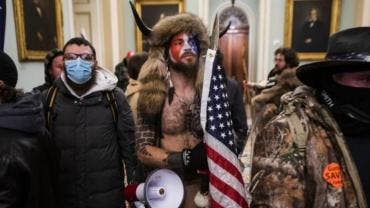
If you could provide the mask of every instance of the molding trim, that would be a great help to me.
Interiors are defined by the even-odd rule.
[[[111,31],[112,55],[111,59],[112,63],[112,71],[114,71],[114,66],[115,64],[120,62],[119,45],[114,44],[116,43],[120,44],[119,37],[119,32],[118,27],[119,29],[118,18],[119,18],[117,9],[119,8],[117,0],[110,0],[110,11],[111,17],[110,21],[111,25]]]
[[[259,31],[258,48],[261,50],[258,50],[258,61],[256,69],[255,80],[253,81],[257,81],[264,80],[266,76],[265,75],[269,69],[269,65],[270,61],[269,62],[270,53],[269,49],[270,31],[271,22],[268,14],[271,14],[271,0],[260,0],[259,11],[260,14],[264,14],[265,15],[260,15],[259,27]]]
[[[64,25],[63,23],[64,31],[64,42],[68,41],[70,38],[74,37],[75,32],[74,29],[74,15],[73,4],[72,0],[65,0],[63,1],[62,2],[62,6],[63,10],[62,15],[63,15],[63,19]],[[66,27],[67,26],[69,27]]]
[[[370,13],[369,15],[370,11],[369,12],[370,4],[370,0],[364,0],[362,10],[363,8],[362,13],[361,27],[362,26],[370,26]]]
[[[198,12],[199,16],[203,21],[205,25],[208,25],[209,21],[208,17],[209,15],[209,0],[200,0],[202,1],[198,1]]]
[[[257,35],[257,29],[256,25],[257,21],[256,15],[252,8],[250,6],[243,2],[239,0],[236,0],[234,6],[238,7],[244,11],[248,19],[249,27],[249,38],[248,43],[249,41],[248,56],[249,54],[248,61],[249,59],[248,68],[248,76],[249,74],[248,80],[254,80],[255,74],[257,70],[258,72],[258,66],[256,69],[256,51],[259,51],[256,49]],[[230,2],[228,1],[229,2],[224,2],[217,7],[215,11],[212,15],[212,24],[207,24],[212,26],[217,12],[221,11],[226,8],[231,6]]]

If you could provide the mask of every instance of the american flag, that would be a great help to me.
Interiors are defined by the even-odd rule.
[[[207,53],[201,104],[201,122],[205,132],[205,140],[208,160],[210,185],[211,207],[214,208],[222,207],[235,208],[244,208],[248,207],[246,199],[246,194],[241,173],[240,163],[237,157],[233,133],[233,127],[227,94],[226,85],[226,79],[223,67],[215,50],[208,49]]]

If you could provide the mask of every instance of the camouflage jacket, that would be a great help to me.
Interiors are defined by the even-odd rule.
[[[357,171],[344,140],[343,135],[328,111],[316,101],[311,88],[303,86],[291,92],[284,94],[281,99],[282,110],[278,116],[268,122],[255,136],[253,151],[251,183],[250,190],[252,197],[251,207],[292,207],[296,208],[303,207],[367,207],[366,202]]]

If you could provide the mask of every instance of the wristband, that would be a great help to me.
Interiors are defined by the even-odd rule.
[[[191,150],[187,149],[185,149],[182,153],[182,157],[184,165],[187,166],[189,165],[190,161],[191,154]]]

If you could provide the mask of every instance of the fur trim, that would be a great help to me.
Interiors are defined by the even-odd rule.
[[[169,44],[169,40],[175,35],[181,32],[188,32],[192,34],[199,41],[200,51],[201,55],[205,55],[206,51],[208,47],[209,39],[207,33],[206,27],[198,16],[189,13],[177,14],[179,15],[168,16],[160,20],[153,28],[152,36],[149,41],[150,45],[155,48],[157,47],[163,49]]]
[[[291,91],[302,84],[296,76],[296,68],[286,68],[279,74],[274,77],[276,80],[276,85],[269,88],[263,89],[260,94],[252,98],[252,103],[254,110],[252,113],[253,120],[258,119],[261,125],[268,121],[273,117],[279,113],[280,100],[281,96],[287,92]]]
[[[151,122],[155,121],[155,119],[158,119],[161,113],[166,96],[167,92],[167,86],[166,82],[162,77],[157,74],[151,74],[140,80],[142,85],[139,96],[137,105],[138,114],[142,115],[142,116],[146,121]]]
[[[198,191],[194,199],[194,202],[197,207],[202,208],[208,208],[210,207],[209,198],[209,194],[206,195],[202,194]]]
[[[280,103],[280,96],[286,92],[294,90],[296,87],[302,85],[302,84],[298,79],[296,76],[296,68],[287,68],[281,72],[281,74],[275,76],[276,81],[276,85],[272,86],[271,88],[267,88],[261,91],[261,93],[253,98],[253,103],[261,103],[265,104],[269,103],[273,103],[278,106]]]
[[[167,75],[168,70],[167,69],[167,64],[166,64],[164,59],[163,54],[158,48],[151,48],[150,51],[149,56],[147,60],[143,65],[138,76],[138,80],[142,80],[143,79],[151,74],[157,74],[161,79],[165,79]]]
[[[167,64],[165,58],[165,51],[169,44],[170,39],[175,35],[182,32],[188,32],[192,34],[199,42],[200,57],[206,54],[207,49],[209,44],[209,40],[206,28],[199,17],[189,13],[185,13],[172,16],[168,16],[160,20],[153,28],[153,30],[149,39],[150,49],[148,59],[142,67],[138,78],[139,80],[152,73],[157,73],[161,76],[165,76],[167,73]]]

